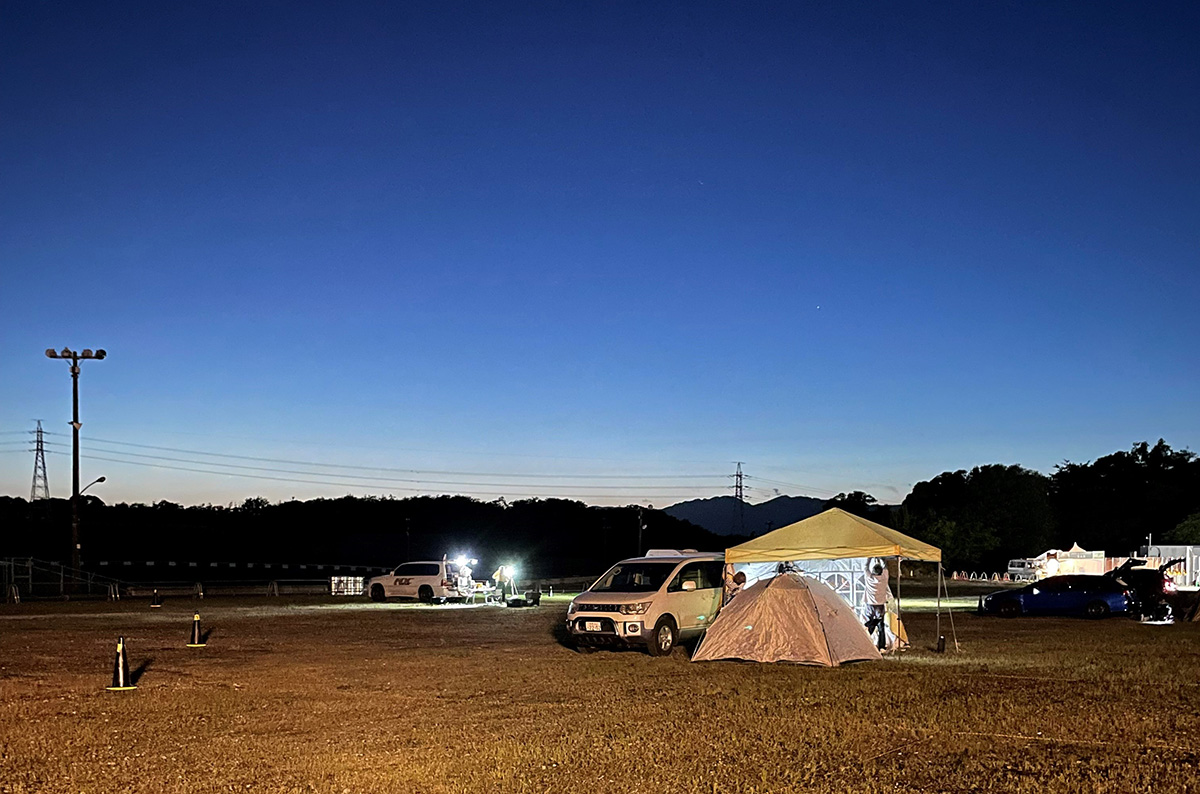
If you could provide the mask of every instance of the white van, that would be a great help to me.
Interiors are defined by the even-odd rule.
[[[645,646],[653,656],[668,655],[679,642],[701,636],[721,607],[724,554],[685,552],[653,552],[647,556],[623,560],[614,565],[587,590],[571,601],[566,618],[567,630],[577,648],[587,650],[600,646]]]

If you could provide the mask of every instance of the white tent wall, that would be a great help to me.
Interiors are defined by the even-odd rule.
[[[866,577],[868,558],[844,558],[829,560],[799,560],[788,563],[798,572],[821,581],[830,587],[861,615],[865,613],[867,593]],[[762,563],[738,563],[734,565],[735,572],[743,572],[746,576],[745,587],[749,587],[757,581],[774,577],[778,571],[780,562],[764,562]]]

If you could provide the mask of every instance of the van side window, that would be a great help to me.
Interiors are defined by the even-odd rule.
[[[706,583],[702,587],[706,589],[714,589],[723,588],[724,563],[720,561],[709,561],[701,564]]]
[[[692,562],[682,567],[667,589],[668,592],[677,592],[683,590],[683,583],[689,581],[694,583],[697,590],[721,588],[721,575],[723,564],[719,562]]]

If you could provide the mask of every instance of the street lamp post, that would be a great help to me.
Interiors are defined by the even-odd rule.
[[[80,552],[78,504],[81,491],[79,485],[79,430],[81,426],[79,419],[78,378],[80,370],[79,360],[92,359],[100,360],[106,357],[106,351],[100,348],[95,351],[88,349],[78,352],[65,347],[60,352],[48,348],[44,353],[48,358],[69,360],[73,386],[73,418],[71,423],[73,430],[72,507],[71,544],[71,567],[77,571],[80,567]],[[98,482],[104,481],[101,477]]]

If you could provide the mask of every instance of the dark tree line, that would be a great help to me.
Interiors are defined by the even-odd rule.
[[[81,503],[81,535],[85,560],[181,560],[247,562],[301,562],[382,566],[470,550],[485,566],[508,560],[539,576],[594,574],[610,562],[652,547],[722,550],[745,539],[718,535],[653,509],[592,507],[568,500],[481,501],[462,496],[394,498],[352,497],[271,503],[256,497],[237,505],[107,504],[89,495]],[[1158,543],[1200,543],[1200,459],[1189,450],[1174,451],[1162,440],[1153,446],[1144,442],[1088,463],[1063,462],[1049,476],[1015,465],[988,465],[945,473],[916,485],[900,506],[879,505],[871,495],[858,491],[838,495],[827,502],[941,547],[947,566],[997,570],[1009,560],[1079,543],[1085,548],[1122,556],[1144,544],[1149,534]],[[0,496],[0,555],[60,560],[68,556],[70,509],[68,500],[29,501]],[[639,525],[645,523],[639,550]]]
[[[1200,543],[1200,461],[1190,450],[1174,451],[1161,438],[1152,448],[1146,441],[1088,463],[1063,462],[1049,476],[1015,465],[989,465],[946,473],[917,484],[894,515],[896,528],[942,548],[947,565],[999,570],[1009,558],[1037,555],[1049,548],[1069,548],[1075,541],[1088,550],[1102,550],[1113,556],[1125,556],[1146,543],[1147,536],[1153,536],[1155,544]]]
[[[353,497],[272,503],[255,497],[237,505],[183,506],[169,502],[106,505],[90,495],[81,504],[81,536],[85,568],[101,560],[158,560],[234,562],[287,562],[389,566],[410,559],[438,559],[444,554],[468,552],[479,558],[482,567],[509,561],[536,576],[599,574],[612,561],[638,553],[639,526],[642,551],[651,547],[720,550],[743,539],[722,537],[653,509],[592,507],[569,500],[482,501],[460,496],[393,498]],[[29,556],[58,561],[68,557],[70,503],[60,499],[30,503],[20,498],[0,497],[0,556]]]

